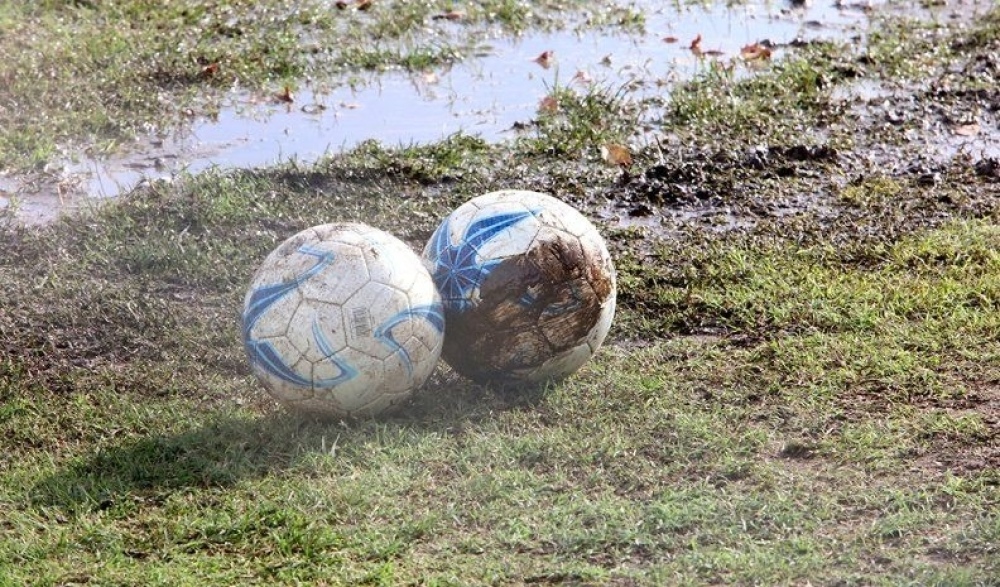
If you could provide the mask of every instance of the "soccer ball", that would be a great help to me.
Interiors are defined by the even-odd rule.
[[[458,372],[480,383],[537,383],[566,377],[581,367],[599,348],[611,327],[616,301],[616,278],[612,260],[600,233],[580,212],[553,197],[532,191],[503,190],[476,197],[453,211],[437,228],[422,253],[441,295],[447,328],[442,357]]]
[[[380,230],[358,223],[337,223],[312,227],[292,236],[271,252],[256,272],[244,302],[242,338],[254,374],[273,397],[291,409],[328,417],[373,416],[405,399],[430,376],[441,354],[444,334],[443,308],[432,280],[417,254],[400,240]]]

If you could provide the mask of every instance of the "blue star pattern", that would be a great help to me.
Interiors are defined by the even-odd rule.
[[[394,353],[399,353],[409,375],[412,375],[413,370],[411,358],[405,348],[394,338],[393,329],[407,321],[417,319],[425,319],[440,333],[444,332],[444,319],[443,306],[438,303],[416,307],[402,311],[391,317],[376,329],[374,336]]]
[[[506,230],[534,214],[530,210],[497,214],[481,218],[469,224],[458,243],[454,245],[450,240],[450,216],[442,223],[432,237],[429,253],[430,261],[434,264],[433,279],[441,295],[444,304],[451,310],[465,311],[473,306],[473,296],[482,281],[502,260],[478,261],[478,248]]]
[[[303,245],[296,252],[316,257],[318,261],[310,268],[292,280],[259,287],[250,294],[243,318],[243,336],[245,349],[251,362],[270,376],[297,386],[330,388],[352,378],[358,373],[351,366],[336,358],[335,353],[316,321],[311,327],[317,347],[325,355],[325,359],[336,365],[340,374],[335,377],[316,380],[302,376],[286,363],[272,343],[255,339],[251,334],[254,327],[270,308],[279,301],[300,286],[303,282],[319,273],[333,262],[335,257],[334,253]]]

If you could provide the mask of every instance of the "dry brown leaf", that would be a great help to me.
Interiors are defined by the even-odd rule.
[[[554,52],[550,50],[547,50],[538,55],[533,61],[545,69],[550,68],[553,63],[554,59]]]
[[[601,156],[606,163],[626,168],[632,165],[633,161],[631,154],[628,148],[622,145],[613,143],[609,143],[601,146]]]
[[[559,109],[559,102],[557,98],[551,95],[549,95],[542,99],[539,104],[538,110],[542,113],[556,113]]]
[[[701,50],[702,35],[700,33],[690,42],[689,48],[691,51],[700,52]]]
[[[338,9],[342,10],[346,9],[349,5],[345,0],[337,0],[335,3],[335,7]]]
[[[676,43],[679,41],[678,37],[672,36],[664,36],[662,40],[667,43]]]
[[[361,11],[365,11],[371,8],[374,0],[357,0],[356,5],[357,10]]]
[[[202,68],[200,75],[203,79],[207,79],[212,77],[218,73],[219,69],[219,63],[212,63]]]
[[[593,78],[591,77],[589,73],[584,70],[578,70],[573,77],[571,81],[576,83],[585,85],[593,82]]]
[[[740,54],[743,59],[748,61],[759,60],[769,60],[772,54],[770,49],[758,43],[754,43],[742,46]]]
[[[447,12],[442,13],[432,16],[432,20],[447,20],[454,21],[461,20],[465,18],[465,13],[460,11],[451,10]]]
[[[701,51],[699,55],[716,57],[725,55],[723,51],[715,49],[709,50]]]
[[[285,85],[282,91],[276,94],[275,96],[278,101],[286,103],[290,103],[294,102],[294,96],[289,86]]]
[[[960,125],[953,128],[953,133],[960,136],[971,137],[978,135],[981,129],[980,125],[977,123],[972,123],[970,124]]]

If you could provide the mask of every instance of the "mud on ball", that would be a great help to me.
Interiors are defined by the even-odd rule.
[[[424,250],[424,257],[442,297],[447,331],[442,357],[458,372],[481,383],[534,383],[566,377],[581,367],[601,345],[610,328],[615,308],[616,284],[613,263],[599,232],[585,217],[569,205],[542,193],[519,190],[503,190],[474,198],[450,214],[435,231]]]

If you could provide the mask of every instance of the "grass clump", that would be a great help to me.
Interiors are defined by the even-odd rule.
[[[734,67],[712,62],[704,73],[695,80],[681,85],[673,92],[663,122],[664,126],[671,129],[693,128],[719,136],[747,139],[757,142],[767,142],[791,134],[802,135],[818,112],[830,109],[828,88],[842,75],[835,66],[845,48],[830,44],[819,44],[811,47],[801,53],[774,63],[766,75],[751,75],[746,78],[739,77]]]
[[[548,157],[565,157],[595,160],[599,154],[601,147],[609,143],[624,143],[635,130],[640,113],[640,105],[630,102],[625,86],[617,88],[592,86],[583,91],[577,91],[569,87],[556,84],[539,106],[539,112],[533,135],[519,139],[520,147],[525,156],[544,155]]]

